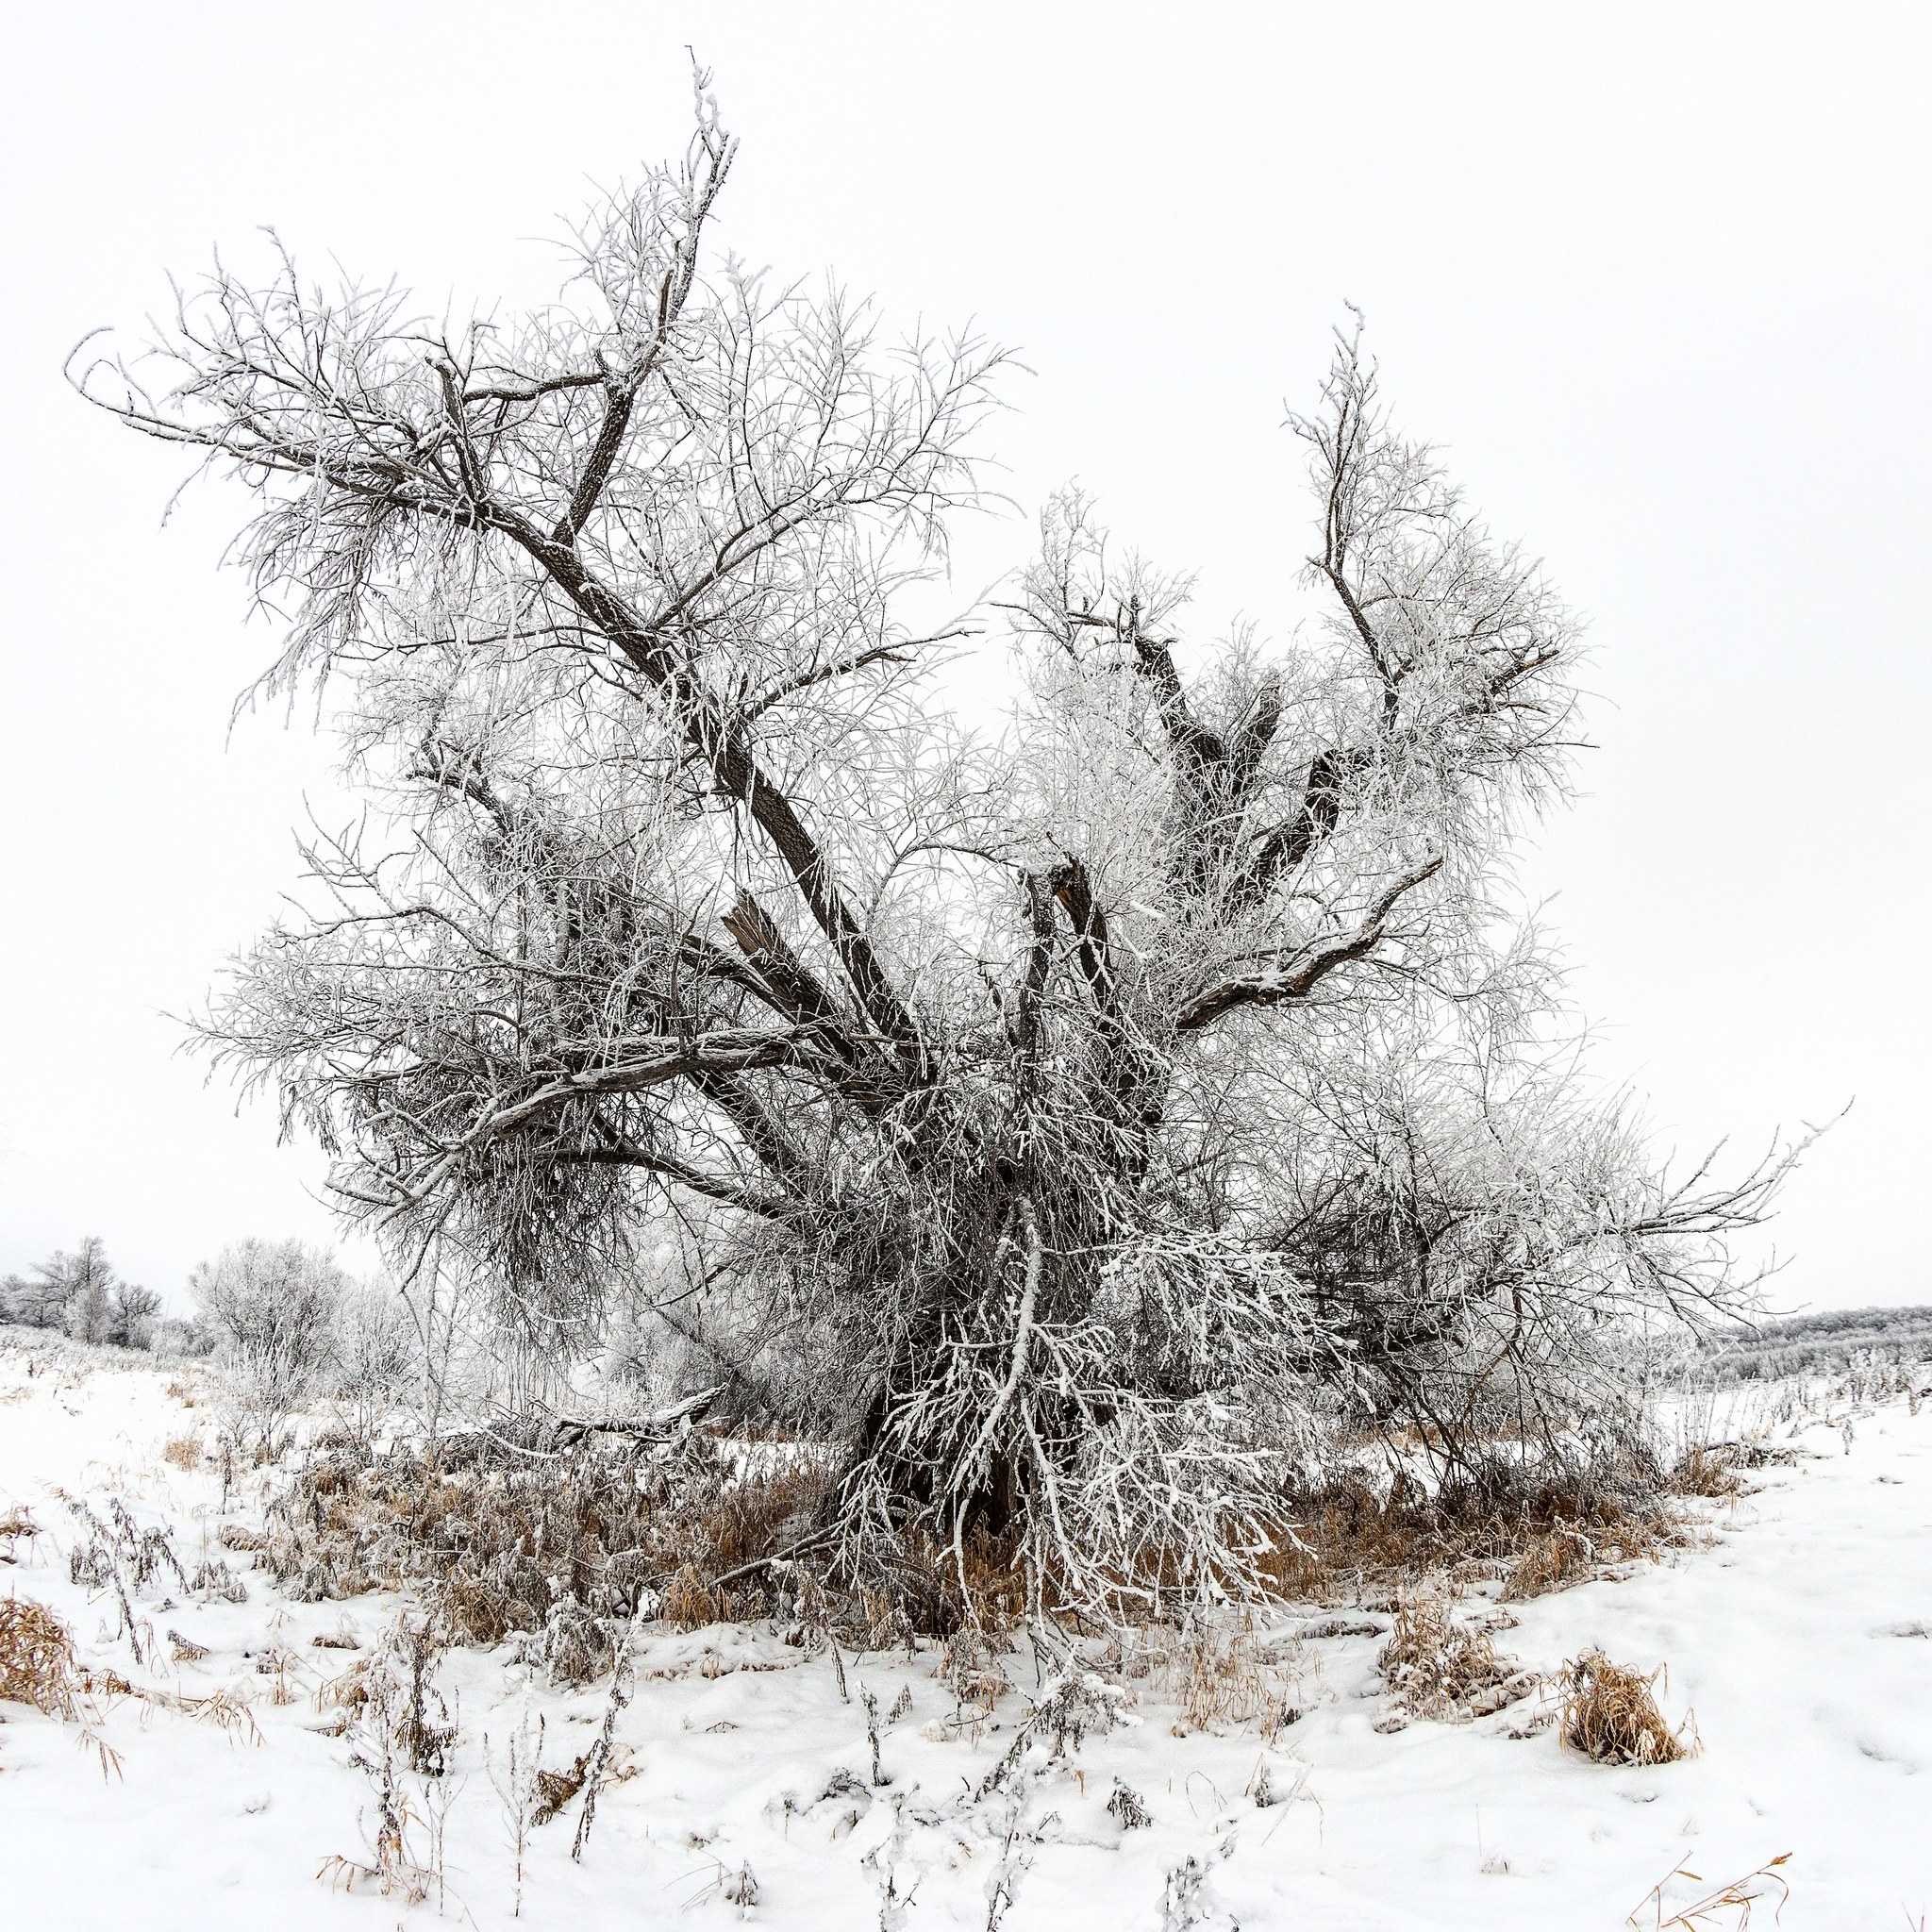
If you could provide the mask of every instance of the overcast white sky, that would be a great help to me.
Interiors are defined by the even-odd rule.
[[[708,60],[744,151],[723,213],[729,245],[789,275],[830,269],[906,319],[975,320],[1030,364],[993,441],[1024,505],[1077,475],[1124,538],[1200,575],[1203,630],[1241,610],[1283,632],[1307,527],[1281,404],[1309,399],[1345,299],[1361,303],[1402,420],[1438,441],[1499,528],[1522,536],[1592,623],[1595,738],[1577,808],[1547,832],[1531,870],[1574,955],[1581,1000],[1605,1024],[1602,1066],[1646,1088],[1669,1141],[1761,1143],[1776,1126],[1857,1104],[1793,1186],[1780,1233],[1789,1303],[1930,1300],[1917,1209],[1932,1158],[1925,853],[1932,347],[1926,14],[1918,7],[1424,5],[1108,6],[302,4],[88,6],[13,8],[4,59],[4,664],[0,703],[0,1270],[96,1231],[128,1273],[172,1293],[192,1262],[242,1233],[326,1235],[312,1151],[276,1148],[273,1112],[205,1085],[169,1020],[271,913],[294,867],[288,826],[329,784],[326,750],[279,718],[226,719],[273,644],[217,560],[242,500],[209,487],[159,527],[180,463],[73,401],[58,370],[77,336],[164,304],[166,282],[273,223],[310,265],[402,277],[429,300],[554,292],[556,215],[687,133],[686,42]],[[1019,525],[974,536],[962,576],[1024,554]]]

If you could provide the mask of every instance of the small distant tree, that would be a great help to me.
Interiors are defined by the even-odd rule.
[[[240,554],[289,632],[272,684],[331,680],[384,831],[312,839],[304,857],[325,904],[267,935],[221,992],[203,1039],[331,1152],[337,1202],[388,1242],[410,1278],[479,1280],[531,1347],[565,1357],[596,1345],[609,1294],[678,1235],[665,1318],[744,1404],[841,1445],[834,1508],[852,1561],[884,1556],[909,1527],[956,1551],[978,1528],[1013,1536],[1038,1588],[1101,1609],[1134,1592],[1253,1588],[1290,1474],[1335,1414],[1400,1420],[1448,1457],[1505,1404],[1550,1441],[1601,1391],[1633,1326],[1733,1307],[1747,1287],[1725,1244],[1762,1215],[1776,1167],[1728,1185],[1666,1179],[1627,1121],[1544,1055],[1563,1017],[1548,958],[1506,931],[1511,853],[1528,818],[1561,795],[1574,743],[1578,627],[1535,561],[1492,536],[1430,451],[1393,425],[1357,330],[1345,331],[1297,437],[1310,484],[1309,621],[1285,648],[1188,635],[1188,582],[1121,551],[1077,495],[1055,500],[1000,611],[964,625],[924,622],[950,520],[981,501],[975,448],[1004,358],[972,338],[886,342],[864,307],[713,260],[707,231],[737,156],[702,82],[691,147],[584,222],[569,297],[524,317],[423,318],[394,286],[315,289],[287,260],[257,282],[220,265],[140,358],[92,363],[80,387],[140,432],[185,447],[255,493]],[[938,662],[992,622],[1017,649],[1012,726],[988,740],[951,715]]]
[[[4,1294],[0,1294],[0,1313],[7,1321],[27,1326],[43,1328],[59,1326],[64,1311],[64,1293],[58,1292],[46,1274],[49,1264],[39,1264],[27,1274],[8,1274],[4,1285]]]
[[[161,1297],[155,1291],[138,1284],[117,1281],[108,1295],[107,1341],[130,1349],[144,1350],[153,1348],[162,1305]]]
[[[335,1355],[337,1324],[350,1288],[350,1279],[330,1254],[297,1241],[248,1239],[229,1245],[214,1261],[198,1265],[188,1283],[198,1308],[215,1337],[215,1354],[227,1377],[242,1424],[262,1454],[271,1457],[280,1451],[291,1418],[324,1390]]]
[[[66,1296],[63,1325],[67,1334],[76,1340],[99,1344],[112,1339],[114,1321],[114,1300],[121,1284],[117,1274],[107,1256],[104,1242],[97,1237],[84,1237],[71,1257],[55,1257],[55,1266],[64,1265]]]
[[[414,1317],[401,1295],[386,1281],[360,1285],[346,1293],[336,1317],[330,1380],[344,1419],[358,1441],[369,1442],[387,1412],[416,1385],[422,1357]]]

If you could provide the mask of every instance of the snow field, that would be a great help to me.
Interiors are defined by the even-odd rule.
[[[418,1905],[317,1878],[331,1858],[369,1861],[374,1790],[318,1689],[380,1642],[405,1605],[375,1595],[338,1605],[285,1602],[217,1533],[254,1521],[262,1498],[236,1487],[225,1520],[219,1475],[165,1462],[162,1444],[212,1424],[168,1391],[175,1372],[0,1353],[0,1510],[24,1506],[42,1530],[0,1568],[0,1590],[43,1601],[70,1624],[87,1664],[186,1697],[228,1686],[247,1700],[260,1742],[133,1697],[100,1698],[95,1734],[120,1759],[114,1777],[64,1724],[13,1704],[0,1714],[0,1923],[25,1932],[425,1925],[631,1927],[745,1922],[818,1932],[865,1926],[1155,1929],[1166,1924],[1334,1932],[1621,1926],[1650,1888],[1681,1862],[1716,1886],[1790,1852],[1787,1932],[1915,1925],[1932,1901],[1932,1412],[1893,1403],[1838,1426],[1800,1426],[1794,1464],[1757,1473],[1755,1494],[1709,1507],[1710,1543],[1666,1563],[1494,1612],[1497,1649],[1543,1673],[1593,1645],[1643,1671],[1668,1665],[1660,1700],[1674,1724],[1693,1709],[1703,1752],[1668,1768],[1602,1768],[1565,1751],[1522,1703],[1474,1724],[1387,1729],[1374,1635],[1298,1638],[1321,1618],[1286,1613],[1263,1634],[1242,1690],[1304,1710],[1267,1743],[1254,1724],[1190,1724],[1162,1670],[1130,1685],[1129,1720],[1053,1756],[1038,1742],[989,1787],[1042,1683],[1024,1649],[1005,1666],[1016,1689],[974,1724],[935,1673],[936,1649],[842,1657],[844,1677],[766,1625],[640,1633],[632,1700],[618,1720],[620,1780],[605,1786],[581,1863],[570,1856],[580,1800],[531,1834],[520,1922],[507,1820],[497,1791],[510,1733],[542,1720],[544,1763],[565,1767],[591,1744],[606,1713],[606,1687],[559,1692],[498,1651],[450,1654],[436,1679],[460,1734],[446,1779],[406,1779],[419,1858],[441,1807],[443,1894]],[[251,1591],[245,1604],[157,1594],[136,1606],[157,1640],[138,1666],[111,1603],[69,1580],[75,1524],[58,1491],[167,1526],[185,1565],[225,1554]],[[1109,1802],[1124,1785],[1153,1822],[1126,1830]],[[170,1628],[208,1651],[192,1663],[170,1660]],[[876,1708],[882,1784],[874,1784],[866,1694]],[[1668,1889],[1673,1907],[1699,1890],[1685,1879]],[[733,1904],[748,1866],[757,1902]]]

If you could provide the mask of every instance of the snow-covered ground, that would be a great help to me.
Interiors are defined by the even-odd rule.
[[[1015,1687],[983,1724],[961,1727],[930,1650],[844,1657],[845,1696],[832,1664],[760,1629],[647,1630],[638,1644],[635,1696],[616,1722],[624,1780],[605,1786],[581,1863],[570,1856],[578,1806],[530,1834],[522,1922],[585,1932],[738,1921],[826,1932],[864,1926],[1154,1929],[1164,1923],[1331,1932],[1441,1927],[1617,1928],[1674,1866],[1694,1870],[1636,1921],[1654,1927],[1680,1904],[1789,1852],[1789,1929],[1918,1926],[1932,1907],[1932,1407],[1914,1416],[1902,1402],[1791,1438],[1799,1460],[1757,1473],[1755,1494],[1710,1507],[1711,1541],[1667,1563],[1515,1607],[1497,1646],[1546,1673],[1592,1645],[1644,1670],[1669,1665],[1662,1703],[1674,1722],[1693,1708],[1702,1753],[1665,1769],[1605,1769],[1567,1751],[1518,1704],[1473,1724],[1385,1729],[1374,1635],[1293,1638],[1318,1619],[1285,1615],[1246,1693],[1272,1691],[1305,1713],[1265,1744],[1253,1723],[1188,1724],[1161,1670],[1141,1681],[1127,1721],[1053,1759],[1040,1747],[979,1796],[1030,1707],[1032,1658],[1008,1661]],[[73,1627],[87,1664],[185,1699],[233,1687],[258,1736],[148,1699],[102,1696],[92,1734],[119,1758],[115,1776],[77,1728],[16,1704],[0,1707],[0,1924],[22,1931],[427,1926],[441,1915],[490,1931],[513,1924],[513,1857],[499,1792],[509,1734],[542,1716],[544,1762],[565,1766],[590,1744],[606,1712],[604,1689],[557,1692],[499,1653],[452,1655],[439,1680],[460,1734],[447,1778],[409,1784],[413,1848],[426,1863],[440,1808],[444,1891],[420,1904],[330,1881],[372,1854],[373,1786],[317,1690],[383,1638],[400,1606],[379,1597],[314,1605],[287,1602],[217,1535],[255,1505],[162,1457],[168,1440],[212,1431],[208,1410],[168,1391],[174,1372],[0,1350],[0,1518],[19,1504],[41,1526],[0,1569],[0,1591],[46,1603]],[[184,1564],[226,1555],[250,1588],[243,1604],[157,1592],[134,1607],[156,1639],[138,1666],[111,1601],[69,1578],[77,1524],[59,1492],[169,1527]],[[1108,1802],[1123,1784],[1142,1799],[1152,1824],[1124,1831]],[[874,1784],[866,1695],[876,1708],[883,1783]],[[193,1662],[171,1661],[170,1630],[208,1651]],[[317,1647],[316,1637],[358,1639],[363,1651]],[[757,1902],[731,1902],[748,1867]],[[1274,1805],[1252,1798],[1262,1766]]]

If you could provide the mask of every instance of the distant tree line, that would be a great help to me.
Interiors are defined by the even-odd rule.
[[[423,1351],[406,1300],[387,1282],[358,1283],[330,1253],[294,1241],[240,1240],[191,1271],[187,1285],[194,1312],[186,1317],[165,1315],[161,1295],[120,1277],[98,1237],[87,1236],[75,1246],[0,1282],[0,1322],[60,1333],[77,1341],[180,1355],[212,1356],[222,1371],[245,1435],[272,1451],[292,1416],[310,1400],[329,1399],[346,1421],[365,1434],[422,1367]]]
[[[1723,1382],[1763,1380],[1846,1368],[1857,1354],[1872,1354],[1896,1361],[1932,1361],[1932,1307],[1910,1306],[1836,1310],[1768,1320],[1756,1324],[1716,1330],[1705,1340],[1704,1353]]]
[[[57,1252],[24,1274],[9,1274],[0,1286],[0,1320],[31,1327],[58,1331],[77,1341],[146,1350],[158,1347],[196,1352],[206,1346],[196,1324],[162,1316],[162,1298],[149,1288],[123,1279],[108,1257],[104,1241],[92,1235],[83,1237],[72,1252]]]

